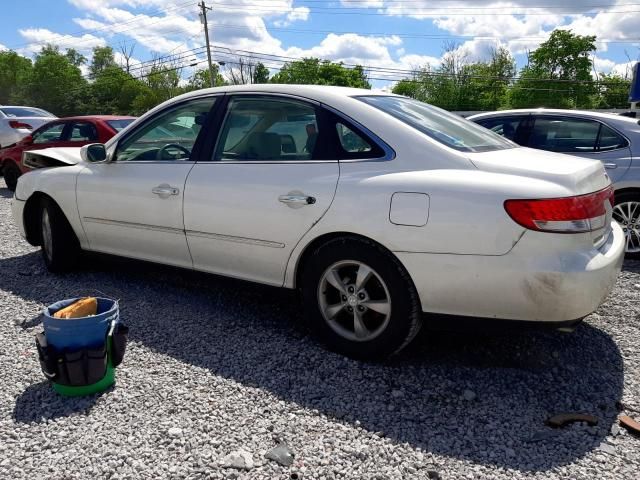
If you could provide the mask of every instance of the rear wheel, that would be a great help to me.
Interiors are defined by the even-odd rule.
[[[616,195],[616,203],[613,210],[613,217],[620,225],[624,231],[626,242],[626,254],[627,258],[632,258],[636,259],[640,258],[640,193],[630,192]]]
[[[359,239],[337,239],[324,244],[313,253],[303,272],[302,287],[307,318],[329,348],[348,356],[361,359],[380,359],[398,352],[411,342],[420,329],[421,323],[420,305],[416,291],[406,271],[393,256],[372,242]]]
[[[40,228],[42,243],[42,252],[43,258],[48,270],[52,272],[62,272],[71,270],[77,263],[80,252],[80,248],[78,240],[72,228],[64,214],[56,204],[51,200],[45,198],[42,202],[40,212]]]
[[[18,179],[21,174],[19,167],[12,161],[7,161],[3,167],[3,174],[8,190],[15,191],[17,184]]]

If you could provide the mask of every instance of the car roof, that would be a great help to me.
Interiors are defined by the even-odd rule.
[[[85,120],[111,120],[134,119],[138,118],[133,116],[115,115],[87,115],[83,116],[77,116],[65,117],[57,119],[56,121],[64,121]]]
[[[627,122],[638,125],[638,120],[633,118],[607,112],[599,112],[584,110],[558,109],[533,108],[527,109],[518,109],[504,110],[492,112],[481,113],[467,117],[471,120],[485,118],[498,117],[504,115],[532,114],[551,115],[558,115],[591,118]]]
[[[383,95],[389,96],[394,95],[383,91],[346,87],[318,85],[276,84],[249,84],[247,85],[234,85],[210,88],[193,91],[176,97],[172,100],[182,100],[210,93],[240,93],[244,92],[257,93],[275,93],[296,95],[320,101],[331,98],[344,97]]]

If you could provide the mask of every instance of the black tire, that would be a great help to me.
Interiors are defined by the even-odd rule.
[[[77,238],[72,228],[64,214],[55,202],[49,199],[43,199],[41,205],[38,225],[40,229],[42,255],[45,263],[48,270],[55,273],[64,272],[71,270],[76,266],[81,252],[80,246]],[[47,233],[46,221],[45,218],[48,218],[49,233]]]
[[[379,360],[397,353],[409,344],[420,330],[422,323],[420,303],[416,290],[408,274],[396,258],[381,247],[370,241],[358,238],[340,238],[329,241],[318,248],[310,256],[303,268],[301,282],[305,313],[307,320],[325,344],[331,349],[339,353],[356,359]],[[358,262],[367,266],[375,272],[374,282],[380,287],[379,278],[389,296],[391,308],[386,320],[371,330],[380,329],[374,338],[364,340],[349,339],[336,331],[325,318],[320,298],[326,298],[328,286],[323,280],[326,271],[336,264],[344,261]],[[343,310],[339,314],[346,325],[355,323],[348,316],[353,314]],[[372,312],[374,322],[378,312]],[[342,297],[336,289],[337,297]]]
[[[615,206],[618,206],[620,204],[630,202],[635,202],[640,203],[640,193],[634,192],[626,192],[615,195]],[[640,207],[636,210],[634,219],[636,224],[631,226],[636,229],[635,230],[640,237],[640,234],[640,213]],[[629,259],[640,260],[640,252],[627,252],[625,257]],[[628,228],[628,225],[620,225],[624,228]],[[615,220],[615,214],[614,217]]]
[[[3,174],[8,190],[15,191],[17,184],[18,179],[22,173],[17,165],[12,161],[7,161],[3,167]]]

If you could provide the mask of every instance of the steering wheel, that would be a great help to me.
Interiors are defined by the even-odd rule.
[[[163,147],[159,149],[156,155],[156,159],[159,160],[165,160],[164,155],[164,153],[170,149],[170,148],[174,148],[180,150],[185,153],[188,158],[191,154],[191,151],[184,147],[178,144],[172,143],[170,143],[163,146]]]

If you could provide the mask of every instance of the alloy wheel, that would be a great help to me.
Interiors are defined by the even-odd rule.
[[[388,288],[380,275],[367,265],[359,261],[348,260],[334,263],[322,274],[318,287],[318,300],[321,312],[325,320],[334,331],[344,338],[352,341],[363,342],[372,340],[382,333],[387,326],[391,317],[391,299]]]
[[[626,242],[626,253],[636,253],[640,252],[640,202],[633,201],[619,203],[613,207],[613,217],[620,225],[624,231]]]

